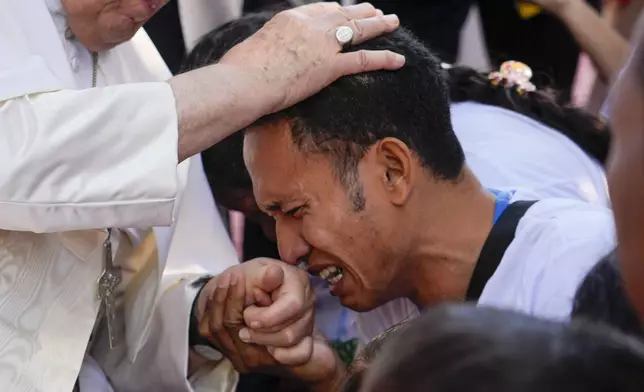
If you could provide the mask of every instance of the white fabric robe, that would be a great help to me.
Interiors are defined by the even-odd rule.
[[[0,13],[0,390],[15,392],[70,392],[77,377],[98,312],[97,283],[103,264],[101,247],[106,235],[105,227],[146,229],[154,226],[159,256],[149,266],[132,265],[125,252],[127,243],[134,247],[146,236],[146,230],[118,230],[115,239],[115,263],[124,273],[119,323],[125,330],[116,350],[106,351],[99,333],[93,356],[107,374],[115,391],[190,391],[208,386],[209,390],[232,391],[238,378],[226,360],[191,385],[186,379],[188,317],[195,293],[190,280],[205,273],[214,274],[237,262],[235,251],[216,211],[197,156],[177,166],[177,115],[172,91],[165,81],[171,75],[144,31],[140,31],[133,40],[99,56],[97,89],[91,89],[92,62],[90,53],[80,43],[65,39],[66,27],[59,0],[1,0]]]

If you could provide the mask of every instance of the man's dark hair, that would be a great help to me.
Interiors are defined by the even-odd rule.
[[[287,109],[260,120],[258,124],[283,120],[290,122],[292,139],[297,147],[303,151],[323,154],[329,157],[333,165],[336,176],[349,191],[357,211],[364,207],[357,167],[359,162],[372,145],[383,138],[392,137],[401,140],[414,152],[422,165],[428,169],[435,178],[450,181],[458,181],[464,164],[464,153],[452,127],[450,113],[448,91],[439,60],[422,44],[402,27],[394,32],[354,46],[349,46],[345,51],[374,50],[389,50],[406,56],[406,64],[398,71],[378,71],[343,77],[313,96]]]
[[[616,250],[605,257],[589,271],[577,290],[574,298],[573,309],[571,315],[575,318],[583,318],[589,321],[606,325],[628,334],[644,337],[644,332],[635,309],[629,300],[626,293],[619,268],[617,252]]]
[[[363,387],[378,385],[369,392],[405,391],[410,392],[494,391],[499,392],[568,392],[573,391],[596,392],[614,392],[641,391],[644,384],[644,346],[637,340],[610,329],[585,323],[559,323],[504,310],[461,304],[434,308],[410,322],[390,337],[363,380]]]
[[[291,122],[292,139],[296,145],[305,151],[323,153],[331,158],[337,176],[349,190],[357,210],[365,207],[357,172],[358,163],[371,145],[386,137],[395,137],[407,144],[416,154],[421,163],[440,179],[455,181],[459,178],[464,161],[464,153],[452,129],[449,108],[448,89],[443,79],[439,60],[407,31],[399,28],[396,32],[374,39],[362,44],[348,47],[347,51],[370,50],[391,50],[406,56],[406,65],[399,71],[378,71],[343,77],[314,96],[290,108],[262,119],[259,123],[285,119]],[[184,69],[192,69],[214,63],[235,45],[256,32],[273,16],[274,12],[262,12],[228,23],[204,36],[187,58]],[[237,133],[204,153],[204,167],[211,182],[225,182],[237,187],[249,185],[248,173],[240,173],[242,137]],[[220,173],[217,168],[225,168],[226,173]]]

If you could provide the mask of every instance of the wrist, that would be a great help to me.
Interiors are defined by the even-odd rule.
[[[217,64],[178,75],[167,81],[174,94],[178,120],[178,159],[182,161],[206,149],[234,133],[247,127],[263,116],[273,112],[278,105],[279,99],[274,90],[281,90],[275,86],[270,86],[260,71],[247,67],[221,64]]]
[[[195,298],[193,302],[190,316],[189,327],[188,343],[190,350],[206,361],[220,361],[223,357],[219,349],[211,340],[208,336],[204,336],[201,331],[200,326],[205,312],[206,302],[210,296],[207,292],[211,285],[207,284],[214,278],[211,276],[205,276],[192,283],[193,287],[198,290]],[[191,358],[189,363],[198,362]]]
[[[226,67],[227,71],[231,73],[230,79],[235,82],[234,90],[239,90],[241,99],[246,100],[247,104],[255,113],[255,120],[275,112],[282,109],[286,89],[280,87],[280,80],[271,79],[268,74],[263,68],[246,64],[234,58],[230,59],[225,56],[219,61],[218,65]]]
[[[203,317],[205,311],[206,303],[209,297],[209,289],[208,284],[214,277],[208,275],[198,279],[192,283],[192,287],[196,289],[197,293],[193,302],[191,313],[191,327],[193,322],[195,322],[199,325]]]

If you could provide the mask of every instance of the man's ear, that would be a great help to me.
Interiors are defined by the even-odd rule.
[[[382,170],[382,174],[381,181],[389,196],[391,202],[396,205],[401,206],[405,204],[411,193],[414,178],[414,157],[407,145],[398,139],[394,138],[386,138],[379,141],[375,150],[377,162]]]

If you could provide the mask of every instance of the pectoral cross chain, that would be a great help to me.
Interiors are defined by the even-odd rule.
[[[121,279],[113,263],[112,246],[112,230],[108,228],[108,236],[103,245],[104,263],[104,269],[98,281],[98,297],[101,302],[101,313],[105,318],[107,329],[110,348],[114,348],[115,344],[115,297],[114,299],[115,290]]]

